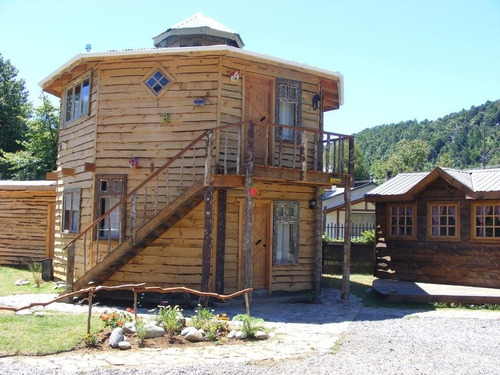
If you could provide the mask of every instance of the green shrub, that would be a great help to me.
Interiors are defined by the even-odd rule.
[[[254,338],[257,331],[267,331],[264,319],[260,318],[252,317],[246,314],[239,314],[233,317],[233,321],[242,321],[241,331],[245,333],[248,338]]]

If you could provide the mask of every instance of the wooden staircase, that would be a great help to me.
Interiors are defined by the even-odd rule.
[[[181,219],[195,207],[203,201],[206,188],[202,180],[196,183],[174,201],[162,210],[149,221],[137,230],[135,244],[130,241],[124,241],[120,245],[107,255],[97,264],[73,283],[73,290],[78,290],[89,285],[100,285],[124,265],[126,264],[142,250],[149,246],[150,244]]]

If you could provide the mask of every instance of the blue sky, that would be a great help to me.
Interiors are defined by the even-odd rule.
[[[41,92],[38,83],[75,55],[84,52],[86,44],[91,44],[93,52],[132,48],[148,48],[153,46],[152,38],[176,23],[197,12],[201,12],[239,33],[247,50],[283,58],[342,73],[345,84],[345,103],[339,110],[328,113],[325,118],[326,130],[349,134],[377,125],[408,120],[434,120],[447,114],[500,98],[500,0],[343,0],[287,1],[273,0],[233,1],[213,0],[206,1],[130,0],[0,0],[0,53],[19,70],[19,77],[24,79],[32,101],[36,104]]]

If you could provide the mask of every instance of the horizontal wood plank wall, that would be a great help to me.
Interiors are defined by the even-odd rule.
[[[282,200],[292,200],[300,202],[299,256],[299,263],[295,265],[271,265],[271,291],[289,291],[312,290],[314,278],[314,263],[315,259],[314,252],[315,241],[314,228],[314,213],[309,207],[309,200],[314,197],[314,189],[309,187],[286,184],[279,184],[256,182],[255,186],[259,192],[254,202],[260,199],[269,201]],[[241,229],[239,218],[243,217],[238,212],[240,206],[235,203],[244,198],[244,189],[233,189],[228,191],[228,204],[226,248],[225,285],[225,292],[232,292],[237,289],[238,273],[243,271],[239,267],[243,265],[237,259],[241,254],[239,239],[238,235]],[[273,230],[272,225],[272,217],[269,221],[271,235]],[[267,247],[272,251],[272,241]]]
[[[0,229],[0,264],[5,265],[14,265],[23,264],[23,262],[33,260],[40,261],[46,258],[47,218],[48,206],[55,202],[56,191],[54,186],[53,191],[0,191]]]
[[[201,282],[201,255],[203,243],[204,223],[204,203],[201,203],[184,218],[167,231],[117,272],[106,281],[105,285],[116,285],[130,283],[143,283],[164,287],[184,286],[199,290]]]
[[[388,219],[387,202],[376,202],[377,234],[375,275],[379,278],[445,284],[500,288],[500,261],[499,242],[494,243],[471,240],[471,201],[465,199],[463,193],[447,184],[442,180],[438,180],[421,193],[417,202],[417,238],[413,240],[399,240],[391,239],[387,232],[388,228]],[[460,202],[460,241],[435,241],[427,238],[427,202]]]
[[[58,160],[57,159],[58,180],[57,197],[55,211],[55,232],[54,255],[54,278],[65,279],[66,269],[66,254],[61,251],[67,243],[73,239],[75,235],[70,233],[66,234],[62,233],[62,217],[63,185],[65,190],[81,189],[80,220],[80,229],[86,228],[93,220],[93,173],[84,171],[85,163],[95,163],[95,149],[97,106],[100,77],[95,64],[88,68],[93,70],[92,79],[90,110],[89,115],[67,124],[60,124]],[[76,247],[75,252],[75,276],[78,277],[83,274],[83,249]],[[62,176],[62,168],[69,168],[74,170],[74,176]]]

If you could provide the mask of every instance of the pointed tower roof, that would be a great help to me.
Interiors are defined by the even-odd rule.
[[[200,13],[196,13],[190,17],[172,26],[164,32],[153,38],[155,47],[177,47],[198,46],[221,45],[227,45],[242,48],[244,45],[239,35],[227,27],[212,19]]]

